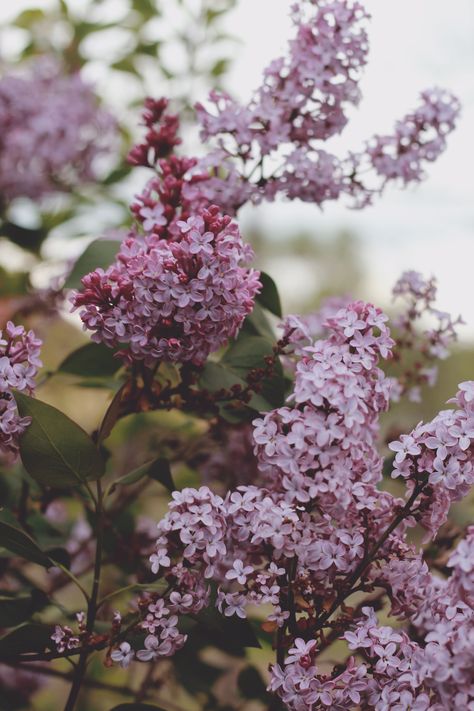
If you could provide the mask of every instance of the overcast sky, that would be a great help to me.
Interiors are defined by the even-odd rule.
[[[316,231],[345,227],[355,231],[362,243],[362,258],[368,269],[367,290],[374,299],[387,301],[388,287],[402,270],[412,268],[437,275],[439,282],[439,305],[444,309],[463,314],[468,322],[465,334],[474,337],[474,45],[474,0],[453,0],[449,3],[438,0],[366,0],[365,4],[372,15],[370,30],[371,53],[362,84],[363,101],[338,143],[342,149],[357,146],[372,133],[390,131],[394,121],[416,105],[420,90],[435,85],[447,87],[459,96],[463,105],[463,113],[457,131],[450,138],[447,152],[429,169],[428,179],[421,185],[403,191],[393,188],[373,207],[357,213],[337,204],[329,204],[322,212],[310,205],[290,204],[264,206],[245,214],[246,219],[260,219],[268,230],[280,230],[303,224]],[[238,0],[237,8],[228,20],[229,29],[244,40],[231,72],[230,83],[233,92],[244,98],[258,82],[261,70],[269,59],[281,52],[290,29],[287,0]]]

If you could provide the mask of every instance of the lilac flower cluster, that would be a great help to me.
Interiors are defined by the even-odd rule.
[[[380,357],[388,357],[394,344],[386,324],[387,318],[377,309],[361,302],[355,302],[338,311],[324,323],[330,336],[298,351],[300,358],[296,366],[293,407],[284,407],[269,413],[262,419],[255,422],[254,437],[261,470],[268,473],[268,480],[272,482],[279,480],[288,500],[304,503],[317,499],[325,511],[335,515],[347,508],[356,496],[365,497],[368,486],[373,486],[380,478],[381,459],[375,447],[379,414],[388,408],[392,383],[377,366]],[[298,342],[300,329],[295,335]]]
[[[216,207],[212,207],[177,223],[178,235],[172,240],[163,239],[152,231],[146,232],[144,237],[134,232],[123,243],[115,263],[105,271],[98,269],[83,278],[83,289],[71,298],[75,308],[79,308],[84,327],[93,332],[92,339],[114,348],[126,343],[129,349],[119,351],[123,357],[144,362],[151,366],[160,361],[203,363],[209,354],[217,349],[237,333],[245,317],[252,309],[255,296],[260,288],[259,272],[240,266],[253,257],[252,249],[243,243],[237,225],[227,217],[221,215]],[[144,222],[144,228],[153,230],[157,215]]]
[[[459,101],[450,93],[438,88],[422,92],[420,106],[396,123],[394,135],[376,136],[369,142],[367,151],[371,164],[379,176],[387,180],[400,179],[405,183],[422,179],[424,172],[424,163],[435,161],[446,148],[446,136],[454,129],[460,109]]]
[[[430,423],[419,423],[410,434],[401,436],[400,440],[390,443],[390,448],[395,454],[393,477],[403,477],[407,482],[408,489],[412,491],[418,481],[427,482],[420,499],[420,522],[433,537],[446,519],[451,503],[465,497],[474,482],[474,462],[472,456],[472,445],[474,437],[474,383],[470,381],[460,384],[457,396],[451,401],[458,406],[458,410],[443,410]]]
[[[11,322],[7,322],[4,332],[0,331],[0,455],[15,459],[18,453],[18,441],[31,419],[19,416],[14,398],[11,391],[15,389],[31,394],[35,387],[35,377],[42,364],[39,358],[40,349],[42,344],[32,331],[26,332],[23,326],[16,326]]]
[[[249,606],[265,609],[266,625],[280,631],[279,662],[273,667],[270,688],[292,709],[313,711],[318,708],[441,709],[447,697],[469,700],[472,668],[469,649],[473,591],[472,530],[447,564],[454,570],[448,581],[440,583],[430,572],[421,552],[407,540],[407,529],[419,522],[434,535],[445,519],[444,503],[461,498],[472,481],[474,441],[473,417],[474,383],[462,383],[454,401],[459,409],[446,411],[391,446],[396,451],[395,474],[407,479],[407,500],[399,499],[379,487],[382,477],[382,461],[377,451],[378,419],[389,403],[393,383],[379,368],[380,359],[389,358],[394,344],[383,313],[368,303],[354,302],[330,312],[321,326],[326,337],[307,346],[297,340],[294,390],[287,405],[254,422],[254,438],[262,486],[245,485],[220,497],[206,486],[174,492],[167,515],[159,522],[156,549],[150,558],[152,572],[167,582],[166,598],[155,596],[140,603],[145,612],[141,626],[157,628],[155,606],[173,616],[197,611],[210,604],[211,584],[218,584],[216,607],[227,617],[247,618]],[[380,588],[391,602],[391,614],[419,630],[414,636],[379,624],[372,608],[330,619],[353,590],[371,592]],[[316,657],[326,640],[324,629],[344,635],[349,647],[365,657],[362,665],[350,659],[344,668],[325,675],[316,667]],[[464,658],[449,676],[438,674],[436,664],[448,654],[453,656],[451,644]],[[441,635],[434,636],[438,624],[444,623],[450,641],[439,650]],[[152,646],[157,650],[162,643],[158,631]],[[280,650],[291,647],[285,662]],[[127,651],[141,659],[142,652]]]
[[[197,104],[196,109],[203,141],[214,140],[217,146],[198,164],[198,169],[210,172],[210,178],[201,187],[211,202],[216,201],[230,214],[250,199],[256,202],[273,199],[277,194],[318,204],[347,195],[357,207],[366,205],[392,180],[400,179],[405,184],[422,179],[424,165],[438,157],[446,147],[446,136],[454,129],[459,110],[459,101],[449,93],[436,88],[422,92],[420,106],[397,122],[393,135],[376,136],[367,142],[363,149],[341,158],[322,149],[324,142],[344,129],[348,119],[347,108],[358,104],[360,97],[359,83],[368,55],[367,12],[357,0],[305,0],[293,6],[292,15],[295,31],[286,55],[274,60],[264,71],[263,82],[248,105],[240,105],[226,93],[211,91],[207,105]]]
[[[89,86],[83,82],[79,74],[66,75],[56,60],[45,58],[34,64],[28,73],[22,74],[13,72],[5,75],[0,82],[0,201],[4,203],[21,196],[39,200],[49,193],[67,190],[74,186],[96,179],[96,157],[111,150],[116,136],[116,122],[108,112],[99,108],[97,98]]]
[[[428,573],[425,565],[420,577],[413,568],[403,573],[406,582],[412,577],[411,591],[420,586],[416,607],[410,616],[410,621],[416,631],[410,638],[404,630],[380,625],[373,608],[362,606],[360,619],[343,636],[350,649],[364,659],[358,665],[353,657],[349,658],[343,671],[331,675],[321,673],[316,666],[318,647],[316,640],[296,639],[283,664],[275,664],[271,670],[270,689],[276,692],[291,711],[314,711],[327,708],[348,709],[362,708],[377,711],[455,711],[461,708],[470,709],[474,703],[474,608],[472,596],[466,596],[466,588],[472,593],[474,582],[473,548],[474,531],[471,527],[450,558],[447,565],[454,570],[449,578],[441,579]]]
[[[403,273],[395,285],[393,291],[394,298],[403,302],[404,306],[403,310],[392,322],[397,331],[394,358],[399,367],[403,366],[403,371],[398,374],[401,393],[407,392],[410,400],[418,402],[421,398],[421,386],[425,384],[433,386],[437,378],[437,366],[433,363],[438,359],[448,358],[450,346],[457,340],[457,327],[463,323],[461,317],[453,319],[449,313],[441,311],[435,307],[437,284],[434,278],[426,279],[417,271],[408,271]]]

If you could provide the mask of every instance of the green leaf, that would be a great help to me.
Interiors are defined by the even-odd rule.
[[[47,568],[51,567],[52,563],[49,558],[29,536],[18,529],[3,522],[0,522],[0,546],[13,554],[32,562]]]
[[[256,301],[252,311],[245,320],[241,333],[249,333],[249,334],[262,336],[271,342],[275,342],[275,334],[262,306]]]
[[[262,291],[256,297],[258,302],[265,308],[275,315],[281,318],[282,316],[282,309],[278,290],[274,281],[266,272],[260,272],[260,280],[262,284]]]
[[[117,486],[130,485],[136,483],[145,477],[148,477],[164,485],[166,489],[171,492],[177,490],[173,480],[169,461],[166,458],[160,457],[144,463],[144,464],[128,473],[114,482],[110,489],[110,493],[114,492]]]
[[[133,56],[127,56],[110,65],[112,69],[132,74],[138,76],[139,73],[135,65],[134,58]]]
[[[199,381],[200,387],[211,392],[216,392],[222,389],[228,390],[235,385],[239,385],[244,389],[247,384],[243,378],[224,363],[217,363],[209,360],[205,365],[201,373]]]
[[[109,174],[102,182],[103,185],[110,185],[120,181],[124,178],[129,174],[131,170],[131,166],[127,165],[123,165],[111,171]]]
[[[248,699],[261,699],[265,700],[269,696],[266,690],[266,686],[259,672],[255,667],[247,666],[239,674],[237,681],[238,688],[243,696]]]
[[[97,440],[98,444],[102,444],[105,439],[110,435],[114,426],[119,418],[122,398],[124,391],[127,387],[127,383],[124,383],[117,391],[107,409],[100,426]]]
[[[30,29],[32,25],[45,19],[45,14],[43,10],[39,9],[27,9],[20,13],[13,22],[12,24],[23,29]]]
[[[81,289],[81,280],[83,276],[100,267],[106,269],[112,264],[120,248],[121,240],[97,239],[89,245],[78,259],[75,264],[65,283],[65,288],[70,289]]]
[[[209,607],[200,612],[197,616],[198,625],[202,627],[210,643],[229,651],[234,651],[241,650],[247,647],[258,648],[262,647],[248,619],[242,619],[236,616],[226,617],[221,614],[213,607]]]
[[[47,232],[43,227],[33,228],[26,227],[7,221],[2,223],[0,232],[2,236],[6,236],[9,240],[18,245],[23,249],[36,253],[38,253],[43,242],[47,236]]]
[[[72,352],[63,360],[58,369],[58,372],[87,377],[108,377],[113,375],[122,367],[122,363],[118,358],[114,357],[114,351],[110,348],[103,344],[90,343],[82,346]]]
[[[14,393],[20,415],[31,417],[32,421],[20,438],[20,453],[23,464],[28,473],[41,484],[54,487],[75,486],[90,480],[98,479],[104,474],[105,468],[104,463],[93,441],[83,429],[63,413],[48,404],[19,392]]]
[[[46,553],[53,563],[57,563],[65,568],[70,569],[71,563],[71,556],[65,548],[61,547],[55,547],[47,550]]]
[[[213,77],[218,77],[224,74],[228,69],[230,62],[230,60],[226,58],[221,59],[216,61],[211,68],[210,72]]]
[[[47,648],[52,648],[51,636],[54,628],[50,625],[43,625],[31,623],[19,627],[0,639],[0,660],[2,656],[10,660],[12,656],[29,652],[42,652]]]
[[[29,595],[25,595],[19,596],[15,593],[0,591],[0,627],[8,628],[16,626],[26,621],[35,613],[43,609],[48,605],[49,599],[45,593],[37,589],[33,589]]]
[[[254,369],[262,369],[266,367],[265,358],[273,355],[273,347],[268,338],[241,333],[238,339],[232,344],[218,363],[210,361],[204,367],[199,380],[200,387],[214,393],[222,389],[229,390],[235,385],[239,385],[243,389],[247,387],[246,379],[250,371]],[[259,384],[260,392],[253,394],[248,406],[257,411],[267,411],[283,405],[285,397],[285,383],[281,364],[278,358],[273,366],[273,375],[264,377]],[[237,410],[227,402],[218,403],[221,416],[230,422],[238,422],[249,419],[252,411],[244,405]]]
[[[233,343],[223,356],[221,363],[229,368],[237,375],[244,379],[251,370],[266,368],[265,358],[273,356],[273,348],[271,344],[266,338],[259,336],[249,336],[242,333],[237,340]],[[253,396],[250,405],[258,410],[266,410],[283,405],[285,394],[285,385],[281,363],[277,358],[273,368],[273,374],[262,379],[259,393]]]

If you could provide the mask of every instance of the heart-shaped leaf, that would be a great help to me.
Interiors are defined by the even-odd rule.
[[[54,487],[75,486],[89,480],[99,479],[104,473],[105,467],[102,458],[93,441],[83,429],[63,413],[48,404],[19,392],[14,393],[20,415],[31,417],[32,421],[20,439],[20,453],[24,467],[31,476],[41,484]]]
[[[88,246],[76,262],[64,285],[66,289],[81,289],[81,280],[83,276],[98,268],[107,269],[113,262],[120,248],[121,243],[120,240],[98,239],[89,244]]]
[[[122,367],[122,363],[118,358],[114,357],[114,351],[110,348],[103,344],[90,343],[84,345],[70,353],[63,361],[58,368],[58,372],[63,373],[91,378],[98,377],[109,377],[113,375]]]

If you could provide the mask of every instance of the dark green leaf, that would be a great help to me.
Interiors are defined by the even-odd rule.
[[[265,308],[278,317],[282,317],[282,309],[279,294],[275,283],[271,277],[265,272],[260,272],[260,280],[262,284],[262,290],[257,297],[257,301]]]
[[[49,558],[29,536],[20,530],[3,522],[0,522],[0,546],[13,554],[47,568],[51,567],[52,564]]]
[[[219,613],[215,607],[208,607],[198,614],[196,619],[207,635],[209,642],[229,651],[238,651],[247,647],[260,648],[261,646],[251,624],[248,619],[242,619],[236,616],[226,617]]]
[[[259,336],[253,336],[241,335],[237,340],[232,343],[221,359],[221,363],[240,375],[244,379],[251,370],[265,367],[265,357],[273,355],[272,345],[263,337]]]
[[[118,358],[114,357],[114,351],[110,348],[103,344],[91,343],[82,346],[71,353],[63,360],[58,369],[59,372],[80,376],[91,377],[106,377],[114,375],[122,366],[122,362]]]
[[[204,367],[200,376],[200,387],[211,392],[215,392],[222,389],[228,390],[235,385],[239,385],[243,388],[247,387],[244,379],[225,364],[208,361]]]
[[[12,656],[28,652],[42,652],[47,648],[51,648],[51,635],[54,629],[52,625],[26,624],[14,630],[0,639],[0,660],[2,656],[11,659]]]
[[[38,253],[43,242],[47,236],[47,232],[43,227],[33,228],[29,228],[6,221],[1,226],[1,235],[9,238],[9,240],[18,245],[23,249],[36,253]]]
[[[114,426],[119,418],[122,398],[124,391],[128,383],[124,383],[115,394],[111,402],[108,407],[100,426],[97,440],[98,444],[102,444],[105,439],[110,435]]]
[[[117,486],[130,485],[135,483],[146,477],[148,477],[162,484],[171,492],[177,490],[173,480],[169,461],[165,458],[161,457],[146,463],[128,473],[113,483],[110,490],[111,494],[115,490]]]
[[[44,609],[47,605],[49,601],[47,595],[40,590],[34,589],[29,595],[17,596],[19,594],[0,591],[0,627],[14,627],[28,620],[34,613]]]
[[[119,240],[97,239],[88,246],[76,262],[65,283],[65,288],[70,289],[80,289],[82,277],[99,267],[106,269],[111,265],[114,260],[116,255],[120,248],[121,243]]]
[[[34,538],[42,548],[44,551],[48,548],[57,548],[63,544],[65,540],[64,534],[57,528],[50,523],[39,511],[34,510],[29,513],[27,521],[29,530],[31,531]],[[14,526],[17,522],[15,520]],[[11,521],[5,521],[8,523]]]
[[[71,557],[69,553],[65,548],[61,547],[55,547],[47,550],[46,552],[49,558],[55,563],[57,563],[68,569],[70,568],[71,562]]]
[[[105,471],[104,463],[94,443],[84,430],[63,413],[51,406],[39,400],[27,396],[15,391],[15,397],[20,415],[32,417],[32,421],[20,439],[20,453],[24,467],[35,480],[44,485],[55,487],[74,486],[82,483],[87,480],[99,479]]]
[[[247,666],[239,674],[237,682],[239,690],[244,697],[250,699],[265,699],[268,695],[266,690],[266,686],[259,672],[255,667]]]
[[[177,653],[173,658],[174,670],[180,684],[193,696],[203,692],[208,693],[216,681],[223,673],[222,669],[217,668],[199,659],[195,649],[186,644],[184,648]]]

